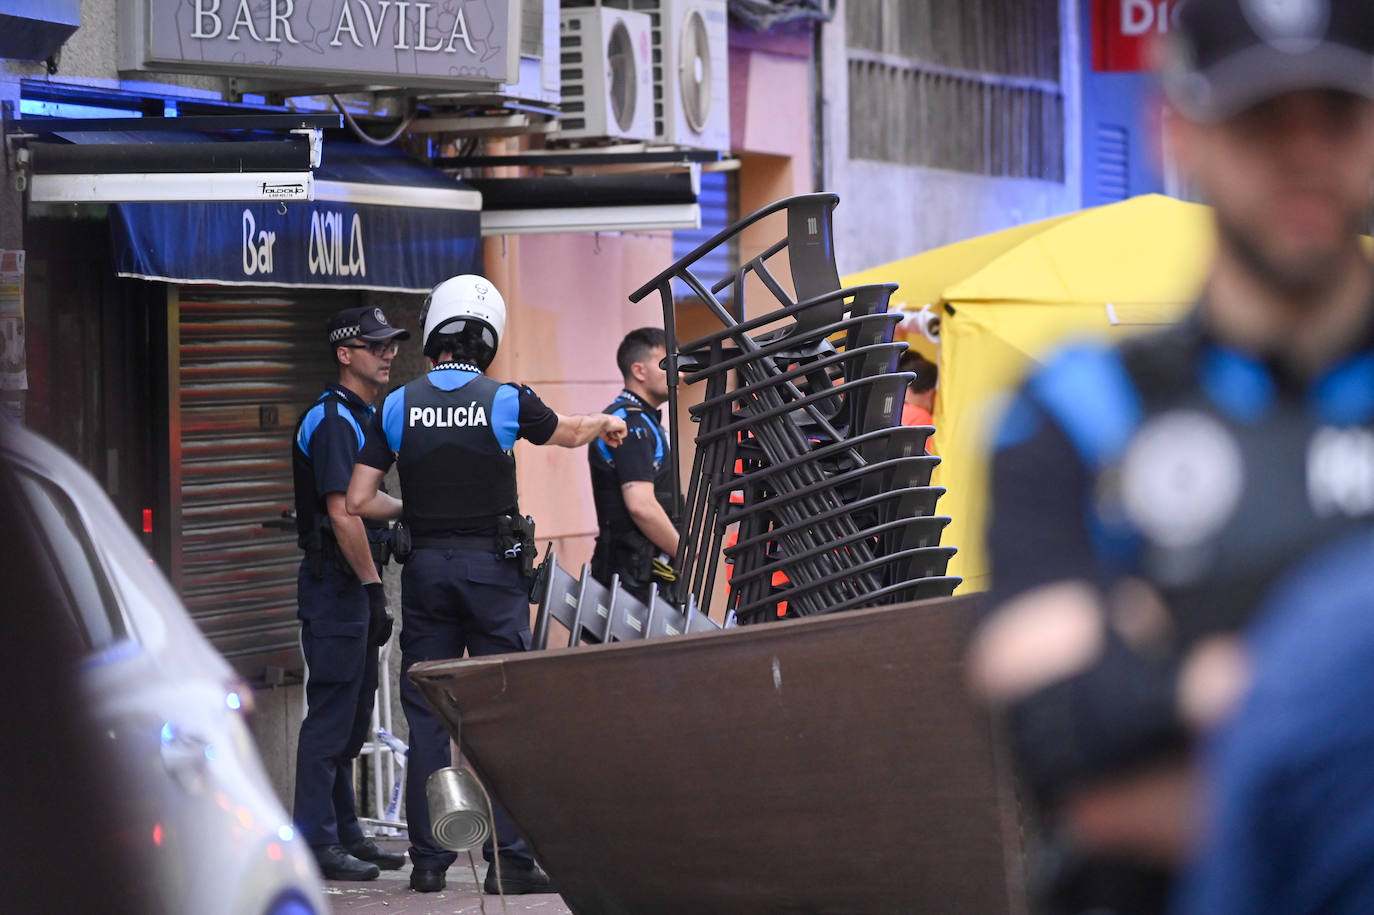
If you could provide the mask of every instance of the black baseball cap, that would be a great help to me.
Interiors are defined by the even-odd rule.
[[[1184,0],[1164,47],[1161,78],[1166,95],[1186,118],[1201,122],[1218,122],[1258,103],[1290,91],[1329,88],[1374,98],[1374,0]]]
[[[391,326],[382,310],[374,306],[360,306],[339,311],[330,317],[327,327],[328,333],[328,341],[333,345],[355,337],[367,343],[409,339],[410,335],[407,330]]]

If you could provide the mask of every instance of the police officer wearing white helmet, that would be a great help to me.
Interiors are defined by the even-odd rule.
[[[434,287],[423,310],[424,352],[434,365],[429,373],[390,393],[370,424],[347,493],[348,511],[370,519],[403,519],[413,547],[402,572],[402,703],[410,728],[406,797],[412,861],[411,888],[424,893],[444,889],[445,872],[457,855],[434,843],[424,789],[430,773],[452,764],[449,735],[405,674],[415,662],[523,651],[530,645],[528,590],[519,559],[510,559],[512,524],[519,519],[513,446],[517,439],[572,448],[600,439],[614,448],[622,442],[627,427],[622,419],[601,413],[567,416],[554,413],[528,386],[500,383],[485,376],[506,328],[506,306],[499,291],[485,277],[460,274]],[[495,805],[495,837],[500,853],[499,882],[496,867],[489,867],[484,884],[485,893],[551,892],[548,877],[536,864],[502,808]],[[402,499],[380,492],[381,479],[394,462],[397,466]],[[493,843],[484,846],[485,859],[493,863]]]

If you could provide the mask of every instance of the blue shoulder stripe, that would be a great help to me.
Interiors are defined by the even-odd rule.
[[[1040,424],[1040,413],[1033,401],[1022,392],[1017,392],[1002,409],[993,443],[993,451],[996,452],[1015,447],[1030,439],[1038,432]]]
[[[1061,350],[1029,382],[1028,391],[1062,428],[1082,458],[1090,467],[1100,468],[1121,455],[1143,418],[1143,407],[1139,395],[1116,350],[1103,346],[1081,345]]]
[[[656,465],[661,464],[665,457],[666,453],[666,445],[665,434],[658,422],[651,420],[647,414],[645,420],[651,428],[655,437],[655,450],[654,461]]]
[[[321,398],[307,412],[300,424],[297,435],[296,444],[307,458],[311,457],[309,444],[315,431],[323,420],[325,415],[325,406]]]
[[[1204,391],[1217,406],[1239,422],[1252,423],[1259,420],[1267,413],[1277,394],[1277,387],[1268,369],[1257,360],[1237,351],[1213,345],[1208,347],[1201,359],[1200,376]]]
[[[350,424],[357,438],[359,450],[363,447],[365,436],[361,426],[351,412],[341,400],[336,400],[336,413]]]
[[[400,453],[405,414],[405,395],[406,387],[402,386],[391,392],[385,400],[382,409],[382,425],[389,448],[394,453]]]
[[[493,399],[491,423],[492,432],[503,450],[511,450],[519,434],[519,389],[512,384],[502,384],[498,389]]]
[[[1344,362],[1318,380],[1311,393],[1315,408],[1323,421],[1337,425],[1350,425],[1368,422],[1374,414],[1374,355],[1365,353]]]

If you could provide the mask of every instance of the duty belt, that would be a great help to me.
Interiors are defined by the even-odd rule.
[[[412,548],[453,549],[480,549],[486,551],[499,551],[498,537],[494,535],[420,534],[413,534],[411,540]]]

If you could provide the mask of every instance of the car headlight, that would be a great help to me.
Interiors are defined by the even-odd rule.
[[[239,712],[245,716],[250,715],[255,711],[256,705],[254,695],[250,687],[242,681],[236,680],[227,684],[225,699],[225,706],[233,711]]]

